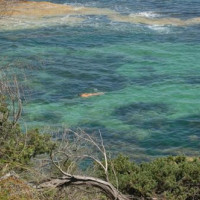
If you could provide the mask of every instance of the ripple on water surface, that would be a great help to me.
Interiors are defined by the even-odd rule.
[[[26,30],[10,31],[4,31],[0,33],[0,41],[1,65],[10,63],[12,68],[20,72],[21,68],[25,68],[27,78],[26,83],[29,89],[27,96],[28,102],[24,107],[24,117],[29,125],[34,126],[53,125],[58,126],[65,124],[70,128],[80,127],[85,129],[89,132],[96,132],[100,129],[107,145],[115,152],[119,149],[123,151],[134,155],[136,159],[141,155],[144,160],[146,155],[152,156],[185,153],[192,155],[199,153],[200,114],[200,70],[199,66],[200,62],[199,54],[200,50],[199,30],[197,26],[183,27],[159,26],[127,23],[137,15],[141,17],[148,17],[148,20],[157,20],[162,14],[165,18],[173,17],[166,13],[158,12],[158,7],[163,5],[156,3],[155,12],[151,12],[152,8],[137,11],[133,9],[122,12],[123,6],[114,9],[121,13],[119,14],[112,10],[112,17],[107,9],[102,11],[109,16],[87,16],[84,21],[72,26],[66,23],[56,24],[61,18],[48,19],[43,19],[43,26],[31,28],[31,24]],[[83,99],[78,94],[104,91],[104,95]],[[140,5],[141,1],[136,1],[136,5]],[[103,3],[98,1],[99,8]],[[190,17],[198,17],[191,14]],[[129,18],[124,18],[121,14]],[[45,20],[49,21],[49,25]]]

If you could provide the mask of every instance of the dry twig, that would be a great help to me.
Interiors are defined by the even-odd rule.
[[[42,182],[44,183],[39,184],[38,189],[51,188],[62,188],[70,186],[91,186],[99,189],[112,200],[128,200],[128,197],[120,193],[118,189],[114,187],[109,180],[108,173],[109,162],[108,164],[108,156],[104,145],[102,136],[100,131],[99,133],[100,141],[97,140],[90,135],[81,130],[77,131],[67,130],[64,135],[68,132],[68,137],[65,143],[63,137],[60,147],[56,151],[52,152],[50,157],[53,164],[61,173],[63,176],[59,178],[52,178],[49,180]],[[106,180],[104,180],[90,176],[74,175],[71,169],[70,170],[72,163],[77,163],[85,159],[90,159],[93,161],[103,169],[105,174]],[[72,162],[68,165],[67,169],[63,169],[62,163],[63,159]],[[84,151],[84,146],[88,147],[85,149],[91,149],[88,151]],[[98,151],[95,154],[95,148]],[[113,166],[110,167],[113,168]]]

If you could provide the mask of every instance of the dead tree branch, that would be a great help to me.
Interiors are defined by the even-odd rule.
[[[7,98],[7,102],[9,102],[10,107],[11,105],[10,111],[8,114],[12,119],[13,128],[16,125],[20,118],[22,113],[22,105],[20,87],[17,78],[18,77],[14,74],[10,75],[9,72],[1,70],[0,71],[0,94],[1,96],[5,96]]]
[[[69,186],[91,186],[99,189],[112,200],[129,200],[129,198],[124,195],[123,195],[110,183],[106,181],[104,181],[100,179],[87,176],[82,176],[66,174],[68,175],[60,178],[51,179],[51,180],[42,183],[36,188],[40,189],[51,188],[61,188]]]
[[[95,138],[81,130],[75,131],[67,130],[69,136],[66,140],[66,144],[62,139],[61,146],[55,151],[51,153],[50,158],[53,164],[59,171],[63,176],[60,178],[53,178],[43,182],[36,187],[40,190],[46,188],[62,188],[70,186],[89,186],[100,189],[100,191],[106,195],[112,200],[128,200],[128,197],[120,193],[118,189],[114,187],[114,185],[109,181],[108,170],[109,164],[108,160],[108,156],[104,145],[102,136],[100,131],[99,134],[100,140],[95,139]],[[91,160],[102,168],[104,172],[106,178],[104,180],[90,176],[74,175],[70,168],[73,163],[77,163],[85,159],[89,159]],[[63,160],[71,161],[66,170],[62,164]],[[113,169],[113,165],[109,168]],[[117,177],[116,180],[117,183]]]

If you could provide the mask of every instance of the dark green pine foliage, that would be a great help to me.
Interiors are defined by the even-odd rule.
[[[130,161],[128,157],[120,155],[114,159],[110,161],[109,176],[112,183],[117,187],[116,179],[114,175],[115,173],[118,179],[119,190],[123,193],[146,199],[152,198],[174,200],[200,200],[200,158],[189,158],[182,156],[172,157],[172,156],[155,159],[154,161],[140,164],[135,164],[134,162]],[[101,178],[105,178],[102,171],[98,167],[97,173]],[[112,168],[116,169],[114,174]]]
[[[0,171],[7,169],[5,171],[16,168],[20,169],[26,166],[25,165],[29,164],[30,160],[37,155],[41,154],[48,153],[56,146],[52,141],[50,136],[46,134],[40,134],[38,129],[30,130],[25,133],[23,132],[18,124],[13,125],[11,118],[10,120],[8,105],[6,104],[6,100],[4,96],[0,96]]]

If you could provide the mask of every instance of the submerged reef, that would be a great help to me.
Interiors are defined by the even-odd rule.
[[[168,17],[169,18],[163,17],[157,17],[159,16],[154,17],[145,15],[140,15],[136,13],[125,15],[113,10],[104,8],[89,7],[79,6],[75,6],[64,4],[57,4],[49,2],[20,1],[17,2],[10,6],[8,5],[6,10],[3,14],[5,18],[0,22],[0,28],[5,27],[8,29],[21,29],[28,28],[36,26],[45,26],[49,24],[52,25],[57,25],[57,23],[62,24],[69,24],[71,25],[79,23],[85,20],[87,16],[95,15],[96,16],[105,16],[109,20],[115,22],[119,22],[137,24],[142,24],[156,26],[187,26],[200,24],[200,17],[197,17],[184,20],[183,19]],[[28,24],[32,26],[28,26]]]

